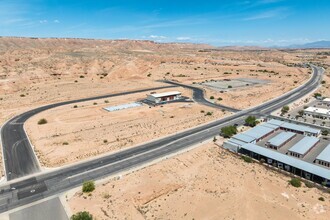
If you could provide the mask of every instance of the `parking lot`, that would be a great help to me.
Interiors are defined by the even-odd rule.
[[[257,79],[247,78],[240,78],[238,79],[218,80],[214,80],[206,82],[201,83],[201,85],[205,86],[216,91],[224,91],[232,89],[245,87],[259,85],[265,84],[270,82],[271,81]]]

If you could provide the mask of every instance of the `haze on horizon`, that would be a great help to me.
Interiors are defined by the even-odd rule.
[[[80,38],[113,39],[130,39],[153,40],[157,42],[180,42],[205,43],[217,46],[235,45],[280,46],[309,43],[315,41],[330,39],[330,30],[328,22],[330,21],[330,2],[326,0],[239,0],[203,1],[197,0],[187,1],[179,0],[170,2],[165,0],[153,1],[147,0],[142,2],[131,0],[124,1],[116,0],[109,1],[93,0],[76,1],[70,0],[31,0],[27,1],[19,0],[0,0],[0,36]]]

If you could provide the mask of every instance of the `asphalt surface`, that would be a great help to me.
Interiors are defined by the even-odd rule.
[[[25,122],[31,117],[43,111],[60,106],[70,104],[87,101],[131,94],[149,91],[166,88],[172,88],[177,86],[171,85],[173,86],[164,86],[138,90],[106,95],[62,102],[48,105],[37,108],[24,113],[13,118],[3,125],[1,129],[1,136],[5,168],[6,175],[8,180],[10,180],[28,175],[35,173],[40,172],[40,167],[38,161],[31,145],[23,127]]]
[[[131,169],[179,151],[213,137],[219,133],[221,127],[236,123],[243,123],[246,115],[267,115],[273,111],[302,97],[316,89],[320,83],[324,71],[319,68],[313,66],[313,74],[310,80],[302,86],[291,91],[282,96],[260,105],[256,107],[241,111],[229,116],[199,127],[175,134],[171,136],[116,153],[69,166],[53,171],[46,173],[41,173],[27,179],[12,181],[0,187],[0,212],[4,212],[11,209],[60,193],[81,185],[85,181],[93,179],[98,179],[130,169]]]
[[[207,100],[204,95],[204,91],[203,89],[192,86],[187,85],[176,82],[165,80],[159,80],[162,82],[170,84],[175,85],[193,90],[193,99],[198,103],[214,108],[221,109],[232,112],[236,112],[240,111],[240,110],[223,105],[214,103]]]

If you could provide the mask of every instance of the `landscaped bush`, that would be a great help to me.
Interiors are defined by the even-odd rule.
[[[250,163],[254,162],[253,161],[252,158],[251,158],[247,156],[242,156],[242,158],[245,162]]]
[[[93,216],[88,212],[86,211],[82,211],[84,212],[79,212],[73,215],[72,215],[70,219],[73,220],[93,220]]]
[[[214,96],[210,96],[210,99],[213,100],[214,98]]]
[[[297,178],[292,178],[289,182],[292,186],[297,187],[301,187],[301,181]]]
[[[46,124],[48,121],[45,119],[43,118],[39,120],[38,123],[39,125]]]
[[[82,190],[84,192],[91,192],[95,190],[95,185],[94,181],[87,181],[83,183]]]

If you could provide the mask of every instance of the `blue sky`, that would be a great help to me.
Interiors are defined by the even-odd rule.
[[[161,42],[183,42],[206,43],[219,46],[226,45],[255,45],[266,46],[299,44],[321,40],[330,40],[330,0],[234,0],[202,1],[192,0],[188,1],[176,0],[100,0],[0,0],[0,36],[54,37],[66,37],[112,39],[143,39]]]

